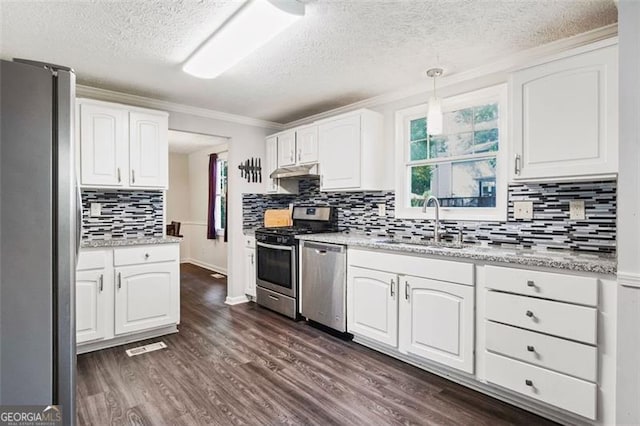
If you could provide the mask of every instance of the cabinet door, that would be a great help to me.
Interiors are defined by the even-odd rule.
[[[349,267],[347,292],[348,304],[347,327],[349,332],[362,336],[393,347],[397,347],[398,341],[398,302],[397,298],[398,278],[396,274],[354,267]]]
[[[130,187],[167,187],[168,165],[168,117],[164,115],[159,115],[136,112],[131,112],[129,116],[130,128]]]
[[[361,185],[361,123],[360,116],[350,116],[321,124],[319,128],[319,157],[321,180],[321,190],[356,189]]]
[[[401,277],[400,324],[400,348],[401,352],[417,356],[428,360],[435,361],[471,374],[474,370],[474,287],[421,278],[405,276]]]
[[[105,313],[106,301],[104,289],[104,281],[105,275],[104,270],[91,270],[89,271],[78,271],[76,274],[76,342],[81,343],[101,339],[105,337]]]
[[[278,154],[277,167],[283,167],[295,165],[296,161],[296,135],[295,131],[291,131],[277,135],[277,148]]]
[[[179,278],[178,263],[170,262],[122,267],[116,269],[115,312],[115,334],[122,334],[156,328],[177,323],[179,314]]]
[[[592,175],[617,173],[618,117],[618,82],[617,47],[611,46],[526,69],[512,75],[514,141],[515,163],[512,168],[514,179],[530,179],[564,177],[587,177]]]
[[[79,103],[80,114],[79,134],[80,142],[80,177],[82,185],[111,186],[109,187],[126,186],[126,181],[128,166],[128,116],[126,110],[115,107]]]
[[[255,254],[255,248],[245,247],[245,273],[244,277],[245,281],[245,294],[250,295],[248,296],[256,297],[256,277]]]
[[[309,164],[318,162],[318,127],[314,125],[302,128],[296,131],[297,162],[299,164]]]
[[[270,137],[266,139],[266,155],[264,167],[265,169],[264,178],[267,186],[266,191],[268,193],[278,193],[278,180],[270,178],[270,174],[277,169],[278,165],[278,150],[277,137]]]

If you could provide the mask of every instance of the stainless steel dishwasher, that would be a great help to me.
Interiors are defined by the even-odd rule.
[[[308,241],[303,241],[301,247],[301,281],[300,285],[301,293],[301,313],[303,317],[341,332],[346,332],[346,246]]]

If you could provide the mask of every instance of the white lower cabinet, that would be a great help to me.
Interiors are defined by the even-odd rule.
[[[474,367],[474,287],[429,279],[406,276],[401,279],[403,292],[400,302],[400,351],[449,366],[473,374]]]
[[[180,293],[179,244],[160,244],[143,246],[81,250],[78,262],[76,276],[76,338],[79,353],[100,349],[150,337],[175,331],[180,317]]]
[[[179,281],[178,270],[173,263],[163,263],[129,266],[116,269],[117,284],[115,295],[115,334],[117,335],[155,328],[176,323],[179,306],[179,287],[174,284]]]
[[[244,259],[244,270],[245,292],[246,295],[254,298],[256,297],[256,260],[255,237],[250,236],[245,238]]]
[[[104,285],[105,273],[105,269],[96,269],[98,270],[78,271],[76,274],[76,339],[77,343],[81,343],[101,339],[105,337],[105,333],[106,319],[105,315],[106,309],[106,298]]]
[[[398,344],[398,308],[397,289],[398,278],[397,274],[355,267],[350,267],[348,271],[349,282],[348,289],[348,297],[349,313],[347,317],[348,329],[351,333],[357,334],[395,348]]]
[[[347,330],[353,334],[393,348],[397,348],[399,353],[434,362],[468,373],[474,373],[474,304],[473,269],[464,264],[455,269],[456,262],[427,259],[411,256],[377,253],[350,249],[349,257],[347,296],[348,300]],[[431,277],[441,277],[447,271],[454,271],[451,278],[460,279],[464,284],[436,280]],[[406,274],[422,271],[422,278]],[[390,270],[379,271],[383,267]]]

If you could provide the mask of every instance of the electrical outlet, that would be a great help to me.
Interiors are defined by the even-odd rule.
[[[585,220],[585,204],[584,200],[571,200],[570,203],[569,210],[570,216],[570,220]]]
[[[382,204],[377,204],[378,212],[378,216],[382,217],[386,216],[386,205],[381,203]]]
[[[101,204],[99,203],[91,203],[90,206],[90,216],[93,217],[97,217],[101,216]]]
[[[529,220],[533,219],[533,201],[514,201],[514,218],[517,219]]]

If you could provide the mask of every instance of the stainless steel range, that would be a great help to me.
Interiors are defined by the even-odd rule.
[[[298,295],[299,295],[298,241],[294,236],[305,234],[337,231],[337,213],[334,207],[318,206],[295,206],[292,213],[293,227],[262,228],[256,229],[256,248],[257,252],[256,273],[257,278],[256,301],[259,305],[275,311],[294,319],[298,319],[299,311]]]

